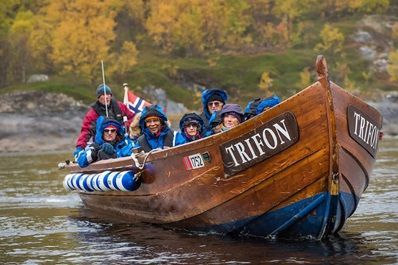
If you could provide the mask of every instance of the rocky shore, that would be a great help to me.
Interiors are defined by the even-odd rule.
[[[32,92],[20,92],[2,95],[0,99],[0,153],[19,152],[63,151],[72,153],[74,149],[76,139],[80,131],[81,122],[84,115],[89,107],[63,94],[58,94],[39,91]],[[376,101],[370,101],[369,103],[383,113],[384,121],[382,130],[386,136],[394,136],[398,135],[398,92],[393,93],[387,93]]]
[[[0,152],[25,152],[48,151],[61,151],[72,152],[80,129],[82,119],[88,107],[80,102],[74,100],[74,99],[63,94],[59,94],[36,91],[34,92],[21,92],[2,95],[0,102]]]

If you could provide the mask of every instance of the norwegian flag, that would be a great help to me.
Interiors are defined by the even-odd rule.
[[[129,91],[127,84],[124,84],[124,91],[125,89],[124,98],[124,103],[133,113],[137,113],[142,112],[145,106],[149,106],[152,104],[148,102]]]

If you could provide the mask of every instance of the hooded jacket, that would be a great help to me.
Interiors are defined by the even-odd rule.
[[[115,120],[101,116],[96,120],[96,133],[94,139],[94,143],[87,147],[83,150],[78,153],[77,157],[77,161],[80,167],[86,167],[91,163],[100,160],[119,157],[129,156],[133,147],[132,143],[129,138],[124,138],[124,128],[120,123]],[[103,135],[104,129],[111,125],[117,129],[117,135],[114,141],[110,142],[104,142]],[[114,152],[111,154],[109,154],[104,151],[105,143],[113,146]]]
[[[209,120],[211,116],[211,114],[208,109],[208,103],[212,97],[217,96],[220,100],[222,102],[225,104],[228,98],[228,95],[226,91],[221,89],[214,88],[212,89],[207,89],[202,92],[202,101],[203,111],[201,115],[200,116],[202,119],[204,123],[205,129],[208,130],[209,122]]]
[[[224,105],[220,113],[221,118],[223,121],[224,116],[229,113],[231,113],[235,115],[240,121],[240,123],[244,121],[244,115],[241,108],[238,104],[227,104],[225,105]]]
[[[179,123],[180,131],[179,135],[180,134],[183,138],[185,143],[194,141],[202,138],[204,130],[204,124],[202,119],[198,114],[194,113],[186,113],[188,114],[184,114]],[[195,121],[198,125],[198,134],[195,136],[190,136],[186,133],[185,128],[186,124],[191,123]]]
[[[138,142],[139,148],[147,152],[153,149],[159,148],[162,149],[166,146],[170,147],[178,145],[183,143],[183,139],[167,125],[167,118],[160,106],[156,105],[152,105],[144,108],[140,119],[139,124],[143,134],[138,138]],[[161,128],[158,134],[152,134],[147,126],[146,127],[145,119],[151,116],[155,116],[160,118],[161,122]]]

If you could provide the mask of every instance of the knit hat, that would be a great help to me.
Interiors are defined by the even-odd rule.
[[[101,97],[100,96],[105,94],[104,91],[104,85],[105,87],[105,91],[107,95],[112,95],[112,92],[110,87],[106,85],[102,84],[101,84],[97,87],[96,94],[97,98]]]
[[[222,96],[218,93],[215,93],[213,94],[209,97],[208,102],[215,101],[215,100],[219,101],[223,103],[225,103],[225,102]]]
[[[223,108],[220,113],[222,120],[226,114],[230,114],[238,118],[239,121],[242,122],[244,121],[244,115],[241,108],[238,104],[227,104],[223,106]]]
[[[149,106],[146,106],[142,112],[142,114],[139,120],[139,125],[142,130],[146,127],[145,123],[145,119],[151,116],[155,116],[160,118],[162,124],[167,124],[167,118],[162,109],[159,105],[153,105]]]
[[[115,125],[109,124],[111,125],[107,125],[104,129],[108,129],[109,128],[118,130],[118,129]]]
[[[203,124],[203,120],[198,114],[194,113],[188,113],[184,114],[179,123],[180,130],[183,131],[185,127],[189,124],[194,123],[198,124],[199,130],[202,131],[204,123]]]

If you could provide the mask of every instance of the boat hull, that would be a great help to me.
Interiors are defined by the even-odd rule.
[[[382,117],[377,111],[359,99],[351,95],[324,77],[315,83],[282,103],[228,131],[188,144],[152,153],[146,158],[144,170],[140,170],[132,157],[97,162],[84,169],[73,166],[68,167],[73,172],[97,173],[106,170],[131,170],[140,175],[141,186],[133,192],[78,192],[85,206],[100,214],[116,216],[127,221],[144,221],[183,229],[263,237],[310,238],[319,239],[338,232],[343,226],[347,218],[353,214],[361,196],[368,184],[377,151],[377,144],[374,136],[381,129]],[[371,133],[365,130],[363,118],[375,126]]]

